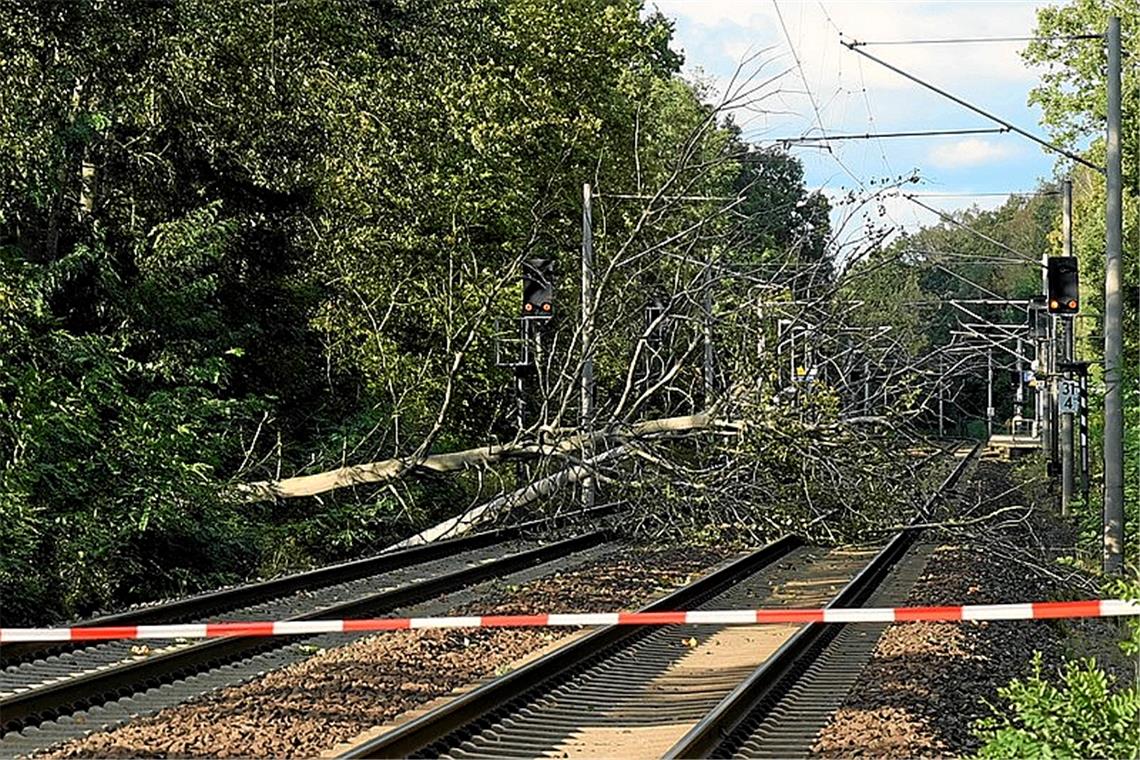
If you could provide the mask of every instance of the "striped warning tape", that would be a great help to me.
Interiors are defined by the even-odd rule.
[[[1140,616],[1140,604],[1117,599],[984,605],[865,608],[783,608],[748,610],[704,610],[694,611],[543,614],[288,621],[52,628],[0,628],[0,643],[107,640],[112,639],[191,639],[233,636],[256,637],[351,632],[371,632],[412,629],[694,624],[731,625],[791,623],[884,623],[914,621],[968,621]]]

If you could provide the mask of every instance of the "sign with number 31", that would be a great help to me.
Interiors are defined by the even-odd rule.
[[[1063,379],[1059,379],[1057,385],[1057,400],[1059,412],[1063,414],[1071,414],[1078,413],[1080,408],[1080,389],[1079,382],[1075,380]]]

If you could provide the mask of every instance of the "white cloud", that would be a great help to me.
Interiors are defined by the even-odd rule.
[[[929,160],[936,166],[949,169],[978,166],[1000,161],[1010,157],[1017,152],[1015,148],[1007,143],[1001,143],[975,138],[969,138],[934,147],[929,153]]]
[[[741,60],[750,60],[742,75],[754,85],[783,70],[789,73],[750,94],[753,102],[732,111],[747,140],[759,143],[783,137],[820,134],[820,126],[833,135],[993,127],[991,123],[841,45],[840,38],[868,41],[1027,35],[1033,31],[1037,9],[1051,0],[778,0],[779,16],[772,0],[647,0],[647,4],[678,20],[674,45],[686,53],[686,73],[703,72],[702,80],[723,92]],[[798,145],[793,152],[803,162],[809,187],[839,190],[839,185],[873,190],[875,179],[893,179],[917,169],[931,192],[989,192],[1031,188],[1038,177],[1048,174],[1052,158],[1035,152],[1018,137],[1009,135],[952,142],[947,136],[868,140],[834,140],[825,148]],[[1039,72],[1026,66],[1018,54],[1025,42],[1002,43],[871,46],[859,48],[1030,130],[1040,114],[1025,103],[1029,89],[1036,84]],[[877,203],[857,214],[848,227],[857,235],[866,223],[899,225],[911,230],[938,219],[902,197],[885,199],[881,217]],[[1004,199],[943,197],[930,203],[938,208],[998,204]]]
[[[1034,26],[1036,2],[907,2],[900,0],[876,0],[808,2],[780,0],[780,14],[810,83],[829,89],[831,84],[843,81],[849,86],[865,82],[878,88],[904,89],[916,86],[900,76],[841,47],[838,34],[860,41],[927,38],[998,36],[1029,32]],[[979,81],[1032,82],[1035,78],[1016,54],[1023,42],[957,45],[916,45],[866,48],[868,52],[904,69],[947,84],[978,85]],[[777,42],[787,55],[788,47],[774,4],[767,0],[660,0],[655,5],[668,16],[683,17],[700,28],[700,32],[755,40],[760,46]],[[724,53],[739,53],[738,43]]]

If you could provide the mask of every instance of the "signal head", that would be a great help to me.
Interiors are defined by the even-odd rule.
[[[1076,314],[1079,309],[1079,269],[1077,259],[1071,256],[1065,257],[1049,257],[1047,263],[1047,277],[1048,309],[1050,313],[1067,315]]]
[[[522,282],[523,286],[523,294],[522,313],[523,317],[550,319],[553,315],[553,306],[554,262],[549,259],[531,259],[523,262]]]

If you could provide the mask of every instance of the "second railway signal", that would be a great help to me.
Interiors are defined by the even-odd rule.
[[[1048,309],[1051,314],[1076,314],[1079,310],[1079,289],[1077,259],[1072,256],[1048,257],[1047,279],[1048,285]]]
[[[523,291],[522,316],[526,318],[549,318],[553,316],[553,261],[549,259],[531,259],[523,262]]]

